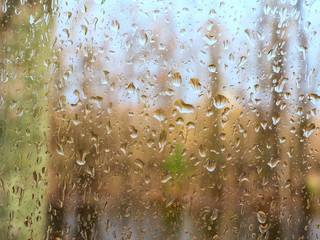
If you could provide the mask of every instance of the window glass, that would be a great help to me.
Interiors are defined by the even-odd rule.
[[[269,239],[319,239],[320,230],[319,117],[320,81],[319,77],[320,31],[319,13],[320,2],[314,0],[194,1],[38,0],[2,0],[0,7],[0,239]]]

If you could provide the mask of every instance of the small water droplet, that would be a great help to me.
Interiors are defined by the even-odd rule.
[[[118,21],[116,20],[112,20],[111,26],[112,30],[117,31],[120,29],[120,25]]]
[[[283,91],[284,86],[287,81],[287,79],[285,78],[280,78],[278,81],[277,85],[275,87],[275,91],[279,93]]]
[[[173,80],[172,82],[173,86],[178,87],[180,87],[182,80],[180,73],[177,72],[173,74]]]
[[[210,160],[208,160],[206,165],[206,169],[210,172],[213,172],[215,170],[216,166],[216,161]]]
[[[258,211],[257,216],[258,221],[262,224],[264,224],[265,223],[267,219],[267,215],[262,211]]]
[[[247,58],[244,56],[243,55],[240,59],[238,66],[238,67],[242,67],[247,61]]]
[[[212,64],[208,66],[208,70],[212,73],[216,72],[217,68],[214,64]]]
[[[139,42],[142,46],[146,44],[148,40],[147,33],[146,35],[145,31],[141,30],[138,32],[138,40]]]
[[[135,163],[135,165],[142,169],[143,168],[145,164],[141,159],[137,158],[134,163]]]
[[[171,173],[167,173],[163,175],[161,179],[161,182],[164,183],[168,182],[171,178],[172,180],[172,174]]]
[[[128,90],[129,93],[134,93],[136,89],[134,84],[133,83],[132,81],[128,86],[127,90]]]
[[[162,130],[160,133],[159,140],[159,145],[160,151],[159,149],[160,153],[164,148],[166,144],[167,139],[167,135],[166,131]]]
[[[165,113],[163,109],[161,108],[157,109],[153,114],[154,118],[158,119],[161,123],[165,118]]]
[[[76,162],[78,165],[82,166],[86,164],[86,157],[89,153],[90,152],[85,152],[83,153],[79,153],[80,158],[77,159]]]
[[[274,168],[279,164],[280,160],[280,158],[276,157],[271,157],[271,159],[268,163],[269,166],[271,166],[269,167],[273,169]]]
[[[310,136],[313,132],[315,129],[316,128],[314,123],[311,123],[307,124],[305,128],[303,130],[303,135],[306,137],[310,137]]]

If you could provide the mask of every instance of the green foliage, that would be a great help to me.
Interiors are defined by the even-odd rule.
[[[193,169],[191,165],[186,161],[183,155],[183,147],[179,144],[176,145],[176,146],[173,154],[168,156],[168,157],[165,162],[164,166],[164,170],[167,171],[171,172],[173,175],[173,180],[177,180],[181,178],[183,179],[187,177],[191,173]]]

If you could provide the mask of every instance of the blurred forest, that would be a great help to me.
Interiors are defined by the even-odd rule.
[[[135,1],[109,1],[1,0],[0,5],[0,208],[0,239],[260,239],[319,239],[320,214],[319,133],[319,99],[320,81],[318,72],[320,51],[318,11],[320,2],[298,0],[284,1],[268,0],[236,2],[230,1],[210,3],[205,1],[157,1],[150,3]]]

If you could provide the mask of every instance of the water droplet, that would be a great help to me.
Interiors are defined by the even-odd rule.
[[[127,88],[129,93],[134,93],[136,89],[134,84],[133,83],[132,81],[128,86],[128,88]]]
[[[189,104],[187,104],[181,99],[180,99],[176,101],[174,105],[178,110],[181,113],[190,113],[194,112],[194,108],[193,105]]]
[[[195,128],[195,124],[192,122],[188,122],[187,125],[187,129],[194,129]]]
[[[216,108],[220,109],[226,106],[229,102],[227,98],[223,95],[219,94],[215,94],[213,99],[213,103]]]
[[[112,126],[110,120],[106,123],[106,126],[107,134],[110,134],[112,130]]]
[[[144,180],[146,184],[149,184],[151,180],[150,174],[146,174]]]
[[[209,12],[209,16],[210,18],[214,18],[216,14],[216,11],[213,9],[212,8]]]
[[[316,104],[319,99],[320,101],[320,96],[316,94],[312,93],[308,95],[308,99],[313,103]]]
[[[269,167],[273,169],[274,168],[279,164],[280,160],[280,158],[276,157],[271,157],[271,159],[268,163],[269,166],[271,166]]]
[[[176,92],[172,89],[169,88],[164,90],[160,93],[163,95],[169,96],[173,96],[173,93]]]
[[[285,180],[283,184],[283,188],[287,188],[291,186],[291,181],[292,180],[289,179]]]
[[[206,169],[210,172],[213,172],[215,170],[216,166],[216,161],[210,160],[208,160],[206,165]]]
[[[274,65],[273,67],[273,71],[276,73],[279,73],[281,69],[282,68],[278,65]]]
[[[81,25],[82,30],[83,30],[85,35],[86,35],[88,30],[87,26],[83,25]]]
[[[199,147],[199,155],[202,157],[206,157],[206,155],[207,149],[205,145],[201,144]]]
[[[137,138],[138,136],[138,132],[137,128],[136,130],[134,126],[130,126],[130,137],[133,138]]]
[[[178,87],[180,87],[182,80],[180,73],[177,72],[173,74],[173,80],[172,82],[173,86]]]
[[[145,164],[141,159],[137,158],[134,162],[136,166],[137,166],[142,169],[143,168]]]
[[[215,221],[218,217],[218,209],[214,208],[214,209],[210,218],[211,218],[212,221]]]
[[[247,61],[247,58],[244,56],[243,55],[240,59],[238,66],[238,67],[242,67]]]
[[[138,40],[139,42],[142,46],[146,44],[148,40],[147,33],[146,35],[145,31],[141,30],[138,32]]]
[[[201,88],[201,84],[199,83],[199,79],[195,78],[191,78],[190,81],[191,86],[195,93],[196,91],[196,93],[200,92]]]
[[[90,152],[86,152],[82,153],[79,153],[79,157],[81,157],[77,159],[76,162],[78,165],[82,166],[86,164],[86,157],[89,153]]]
[[[183,125],[184,123],[184,119],[182,117],[178,117],[176,120],[176,124],[179,125]]]
[[[208,66],[208,70],[212,73],[216,72],[217,68],[214,64],[212,64]]]
[[[303,135],[306,137],[310,137],[310,136],[313,132],[315,129],[316,128],[314,123],[311,123],[307,124],[305,128],[303,130]]]
[[[262,224],[264,224],[265,223],[267,219],[267,215],[262,211],[258,211],[257,216],[258,221]]]
[[[105,70],[103,71],[104,79],[101,80],[101,83],[104,84],[108,84],[110,79],[110,72]]]
[[[117,31],[120,29],[120,25],[118,21],[116,20],[112,20],[111,26],[112,30]]]
[[[281,119],[281,117],[279,116],[272,116],[273,125],[274,125],[278,124]]]
[[[166,173],[162,176],[161,181],[162,183],[166,183],[167,182],[171,179],[172,179],[172,174],[170,173]]]
[[[275,91],[279,93],[283,91],[284,86],[287,81],[287,79],[285,78],[280,78],[278,81],[278,82],[275,88]]]
[[[163,109],[161,108],[157,109],[153,114],[153,116],[161,122],[165,119],[165,113]]]
[[[217,42],[217,40],[215,36],[213,35],[211,35],[207,34],[204,38],[204,39],[208,45],[212,45]]]
[[[164,148],[166,144],[167,136],[167,135],[166,131],[162,130],[160,133],[159,140],[159,145],[160,151],[159,149],[160,153]]]

